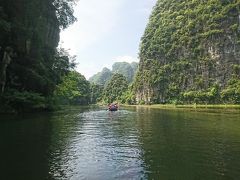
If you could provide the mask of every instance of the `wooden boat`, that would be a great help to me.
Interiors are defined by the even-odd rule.
[[[118,110],[118,106],[116,104],[112,104],[108,106],[108,110],[111,111],[117,111]]]

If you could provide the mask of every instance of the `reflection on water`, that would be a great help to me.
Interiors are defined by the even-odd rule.
[[[129,178],[138,179],[143,177],[143,162],[141,158],[141,147],[138,141],[138,132],[134,123],[134,121],[129,119],[128,116],[134,113],[127,111],[109,112],[105,110],[100,110],[96,111],[89,111],[76,115],[76,123],[71,131],[73,134],[68,140],[63,149],[59,151],[57,146],[53,152],[60,154],[54,154],[53,158],[57,157],[60,161],[60,165],[58,160],[54,159],[53,161],[51,172],[53,176],[60,179],[62,177],[77,179],[100,179]]]
[[[240,114],[236,111],[233,113],[223,113],[218,111],[210,112],[197,112],[166,110],[161,110],[145,108],[131,108],[115,112],[111,112],[97,108],[83,108],[78,107],[55,113],[47,114],[37,114],[18,116],[1,116],[0,137],[1,148],[0,152],[3,157],[0,164],[3,179],[237,179],[240,175]]]

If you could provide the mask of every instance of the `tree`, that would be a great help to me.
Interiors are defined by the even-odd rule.
[[[101,101],[102,99],[104,86],[95,84],[93,83],[91,83],[90,86],[90,92],[91,104],[94,104]]]
[[[125,77],[121,74],[120,74],[117,73],[113,75],[111,79],[107,85],[104,89],[103,96],[104,101],[109,102],[107,103],[112,103],[114,101],[120,101],[122,96],[124,92],[126,92],[128,88],[128,83]]]
[[[64,77],[62,83],[58,85],[55,91],[55,97],[59,100],[61,104],[78,104],[82,105],[89,104],[90,102],[90,85],[88,81],[86,80],[84,76],[79,73],[75,71],[71,71],[69,74]]]
[[[73,7],[75,4],[77,0],[54,0],[54,2],[53,3],[56,9],[56,12],[60,27],[60,28],[64,29],[68,27],[68,26],[72,24],[77,20],[75,16],[74,18],[73,11],[74,13]]]

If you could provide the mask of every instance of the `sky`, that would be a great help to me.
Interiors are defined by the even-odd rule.
[[[77,55],[77,64],[76,70],[82,74],[88,79],[93,75],[100,71],[105,67],[111,68],[114,62],[138,62],[138,56],[140,40],[143,34],[153,7],[157,0],[79,0],[74,9],[74,15],[79,20],[65,30],[61,32],[61,46],[69,51],[71,55]]]

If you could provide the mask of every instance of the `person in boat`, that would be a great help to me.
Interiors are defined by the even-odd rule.
[[[108,105],[108,109],[111,110],[117,110],[118,108],[118,103],[112,103]]]

